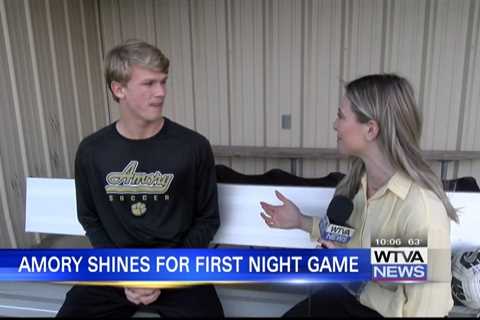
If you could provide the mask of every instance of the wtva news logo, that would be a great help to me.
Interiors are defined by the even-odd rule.
[[[376,281],[407,282],[422,282],[427,280],[427,263],[428,247],[371,247],[372,279]]]
[[[352,228],[345,226],[334,224],[329,221],[328,217],[324,216],[320,221],[319,228],[320,228],[320,232],[322,239],[342,243],[344,244],[349,242],[352,238],[354,234],[355,230]]]

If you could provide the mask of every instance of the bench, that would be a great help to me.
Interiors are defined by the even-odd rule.
[[[222,223],[212,243],[223,246],[243,246],[309,248],[315,247],[307,234],[298,230],[281,230],[268,228],[260,217],[259,200],[275,203],[280,202],[275,198],[274,190],[278,190],[294,201],[304,213],[323,215],[334,192],[334,188],[302,187],[285,187],[249,185],[218,184],[220,214]],[[27,178],[27,189],[26,231],[54,234],[83,236],[84,232],[76,217],[74,184],[72,179],[57,179]],[[280,316],[292,306],[307,297],[312,288],[304,285],[293,286],[271,284],[267,285],[215,286],[222,302],[226,316]],[[65,293],[70,287],[66,285],[42,283],[0,283],[0,316],[52,316],[62,304]],[[462,248],[471,248],[480,246],[480,239],[476,234],[476,226],[480,225],[480,193],[447,193],[454,206],[462,208],[460,225],[452,224],[451,231],[452,247],[457,249]],[[472,311],[461,307],[455,307],[451,316],[473,315]]]

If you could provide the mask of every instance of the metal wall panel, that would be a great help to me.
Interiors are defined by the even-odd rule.
[[[465,54],[470,5],[470,1],[441,1],[430,2],[430,11],[429,32],[427,41],[428,45],[427,50],[423,99],[420,103],[423,107],[424,129],[422,140],[422,148],[426,149],[447,150],[456,150],[458,120],[460,108],[465,62]]]
[[[266,1],[265,6],[265,74],[265,112],[266,146],[279,147],[301,147],[301,135],[300,131],[302,108],[301,102],[302,52],[302,7],[305,2],[297,1],[280,0],[278,1]],[[273,168],[278,168],[289,171],[290,165],[288,160],[266,160],[266,170]],[[283,129],[281,125],[282,117],[290,117],[291,129]]]
[[[471,20],[469,24],[470,32],[470,36],[467,40],[467,47],[466,49],[469,54],[467,58],[465,71],[463,76],[467,78],[464,90],[465,94],[462,96],[463,104],[463,114],[461,113],[459,117],[459,134],[457,138],[457,150],[480,150],[480,139],[477,138],[480,131],[480,98],[480,6],[480,1],[471,1],[470,14]],[[455,176],[474,176],[480,183],[480,161],[464,161],[456,164]]]
[[[103,77],[103,50],[101,46],[101,32],[99,26],[99,21],[98,4],[97,0],[82,0],[80,4],[82,11],[82,35],[84,46],[84,53],[87,63],[86,68],[88,83],[88,87],[90,110],[95,130],[103,127],[106,123],[110,123],[110,118],[107,100],[107,91]]]
[[[193,77],[195,113],[195,129],[209,138],[212,144],[228,145],[230,141],[229,114],[229,109],[227,97],[227,66],[226,21],[225,17],[226,7],[225,1],[217,0],[207,0],[203,1],[192,1],[191,8],[193,71]]]
[[[0,209],[0,247],[27,247],[39,242],[41,238],[38,234],[25,233],[25,184],[27,176],[46,177],[72,177],[74,156],[80,139],[106,124],[108,112],[105,93],[101,86],[103,82],[98,70],[101,59],[101,44],[96,12],[98,3],[93,0],[72,1],[54,0],[24,0],[20,1],[2,0],[0,4],[1,21],[0,44],[0,69],[3,75],[0,84],[2,115],[0,122]]]
[[[55,61],[53,73],[56,78],[55,80],[58,92],[57,100],[58,106],[61,110],[58,116],[64,118],[59,121],[64,124],[66,145],[68,149],[67,154],[68,160],[71,168],[70,173],[74,174],[72,165],[75,158],[76,147],[80,140],[80,138],[83,134],[80,119],[78,116],[79,112],[77,93],[72,83],[72,74],[70,54],[71,53],[69,37],[67,29],[67,24],[65,14],[65,1],[59,0],[53,0],[46,3],[47,9],[50,13],[52,28],[53,47],[52,51],[54,56],[51,60]]]
[[[193,70],[193,60],[191,36],[190,2],[185,0],[181,0],[173,2],[166,0],[154,1],[155,13],[157,19],[155,32],[157,36],[156,43],[159,48],[166,54],[170,61],[170,68],[169,77],[167,85],[167,97],[165,103],[165,112],[166,116],[171,118],[185,126],[195,129],[195,108],[194,101]]]
[[[228,68],[229,82],[228,93],[230,109],[230,122],[231,128],[230,145],[265,146],[266,136],[265,110],[264,106],[266,97],[264,76],[265,68],[265,27],[264,23],[265,15],[265,5],[258,6],[255,0],[245,1],[227,1],[227,18]],[[265,161],[261,159],[232,159],[231,165],[234,170],[246,173],[263,173],[265,169]]]
[[[10,157],[9,150],[4,161],[4,172],[9,183],[6,187],[9,194],[9,215],[15,234],[17,245],[21,246],[34,241],[33,235],[23,232],[25,223],[24,209],[25,179],[25,175],[38,175],[42,172],[46,173],[51,172],[48,161],[45,161],[46,144],[45,137],[45,127],[36,119],[43,118],[42,106],[36,107],[36,99],[38,99],[38,92],[35,85],[35,75],[32,80],[34,62],[31,55],[29,36],[31,28],[27,23],[28,4],[23,1],[4,1],[2,11],[6,10],[3,23],[5,47],[7,51],[8,74],[11,80],[11,91],[7,93],[13,97],[13,103],[6,113],[14,112],[15,120],[21,141],[12,140],[6,143],[21,143],[21,159],[24,165],[22,174],[10,177],[10,170],[15,170],[16,165],[12,163],[18,160]],[[27,161],[33,158],[37,161]]]
[[[155,27],[156,42],[172,60],[166,115],[206,135],[214,144],[268,146],[335,147],[335,133],[331,128],[343,89],[344,82],[369,73],[392,72],[405,76],[412,82],[425,117],[425,131],[422,147],[429,149],[455,149],[461,136],[455,132],[463,128],[463,121],[459,117],[467,118],[461,102],[462,91],[465,86],[465,57],[469,33],[473,23],[472,12],[473,1],[388,0],[298,1],[293,0],[275,1],[268,0],[258,1],[173,1],[169,0],[136,2],[124,0],[120,1],[102,1],[100,5],[103,39],[125,40],[127,36],[149,39]],[[250,160],[231,160],[231,165],[242,172],[258,173],[274,167],[290,170],[289,160]],[[303,161],[297,173],[310,176],[325,174],[333,170],[347,170],[347,163],[332,161]],[[281,115],[290,116],[291,129],[281,129]],[[114,42],[104,41],[103,51],[108,50]]]
[[[154,5],[153,0],[138,0],[134,1],[128,0],[119,0],[119,14],[122,38],[126,40],[127,39],[138,38],[139,34],[142,39],[151,43],[155,42],[155,24],[156,20],[153,15],[154,9]]]
[[[412,84],[418,99],[423,70],[422,71],[424,52],[426,49],[426,44],[424,44],[425,36],[426,12],[426,1],[422,0],[415,0],[393,1],[389,0],[386,4],[386,9],[384,12],[386,16],[384,35],[385,39],[384,58],[382,70],[386,72],[392,72],[408,78]]]
[[[302,95],[303,99],[302,147],[336,147],[336,134],[333,129],[333,125],[342,94],[342,76],[343,62],[342,57],[344,42],[343,24],[344,18],[342,10],[345,5],[345,1],[326,0],[322,1],[309,1],[305,3],[304,12],[304,39],[303,62],[304,66]],[[338,161],[304,161],[302,168],[304,176],[313,177],[323,176],[333,171],[337,171]]]
[[[0,189],[1,212],[3,213],[0,217],[0,222],[2,226],[1,230],[0,239],[0,247],[17,247],[17,241],[15,235],[15,231],[13,227],[12,218],[10,214],[10,209],[8,201],[8,196],[5,188]],[[0,156],[0,183],[2,186],[6,186],[4,177],[3,170],[2,158]]]
[[[345,41],[343,53],[343,81],[349,81],[367,74],[380,72],[382,64],[384,45],[384,40],[382,35],[385,29],[385,12],[386,2],[381,0],[364,0],[360,1],[346,1],[344,26],[345,32]]]
[[[0,46],[0,71],[3,76],[4,81],[0,81],[0,97],[2,97],[2,102],[0,106],[2,113],[2,124],[0,127],[0,136],[2,140],[0,147],[0,196],[2,213],[0,216],[0,247],[13,247],[17,246],[15,234],[17,231],[14,227],[13,221],[14,217],[14,211],[10,208],[15,208],[21,205],[20,200],[19,186],[16,177],[24,176],[28,168],[25,158],[25,149],[23,141],[23,131],[18,129],[17,122],[18,114],[17,107],[18,103],[16,97],[11,94],[13,86],[16,89],[15,84],[12,80],[12,58],[9,39],[9,30],[6,18],[6,12],[4,2],[0,0],[0,15],[1,25],[0,39],[1,43],[6,45]]]
[[[57,70],[51,72],[56,61],[52,48],[53,43],[51,37],[52,31],[47,20],[41,17],[47,17],[47,12],[46,3],[41,1],[29,1],[30,11],[39,13],[31,16],[32,34],[30,41],[35,49],[32,55],[35,59],[34,75],[33,79],[36,85],[37,103],[40,110],[43,110],[43,118],[46,121],[39,121],[45,125],[46,136],[44,140],[49,142],[45,149],[49,152],[47,159],[51,159],[50,165],[47,171],[47,176],[60,177],[70,176],[69,158],[67,152],[65,129],[63,118],[63,109],[59,108],[58,97],[59,96]]]
[[[122,33],[122,28],[120,16],[120,10],[118,0],[103,0],[98,2],[98,18],[100,21],[100,27],[102,59],[103,59],[107,51],[117,44],[123,42]],[[111,97],[110,91],[107,91],[107,101],[109,113],[109,117],[111,121],[118,119],[119,115],[118,106]],[[104,67],[102,63],[102,71]]]

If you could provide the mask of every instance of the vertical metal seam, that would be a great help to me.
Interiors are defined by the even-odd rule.
[[[157,47],[159,46],[158,39],[157,28],[155,16],[156,14],[156,1],[152,0],[151,2],[152,8],[153,17],[155,17],[152,19],[153,23],[153,28],[154,38],[154,42]]]
[[[429,46],[430,19],[431,5],[431,0],[426,0],[424,10],[424,25],[422,47],[422,54],[421,67],[419,88],[418,99],[418,106],[421,111],[425,109],[425,94],[426,82],[429,77],[427,77],[427,58]]]
[[[206,114],[207,121],[210,121],[210,116],[212,111],[210,107],[210,101],[208,92],[209,84],[208,60],[207,55],[206,48],[202,47],[203,60],[204,66],[203,64],[204,69],[202,70],[205,74],[204,82],[205,86],[205,92],[202,93],[205,98]],[[202,6],[199,10],[199,14],[202,24],[199,28],[201,35],[202,39],[201,43],[206,44],[208,40],[208,29],[206,25],[207,17],[207,10]],[[207,131],[207,135],[211,140],[210,130]],[[216,0],[209,0],[214,1]],[[208,124],[207,127],[208,129]]]
[[[94,133],[98,129],[95,115],[94,100],[93,93],[91,72],[90,68],[89,47],[88,43],[86,25],[84,7],[84,2],[83,0],[79,2],[80,6],[80,15],[82,31],[82,39],[84,43],[83,47],[86,61],[87,84],[89,99],[89,107],[91,115],[92,123]]]
[[[470,5],[468,21],[467,26],[467,32],[465,44],[465,50],[464,63],[462,84],[461,88],[459,117],[458,118],[457,135],[456,150],[460,152],[463,139],[463,131],[465,119],[466,99],[467,89],[469,81],[470,71],[470,62],[472,55],[475,55],[475,51],[471,50],[470,46],[472,42],[475,7],[475,3],[472,1],[470,1]],[[454,178],[458,177],[459,165],[459,161],[456,161],[454,167]],[[475,40],[475,44],[477,44],[478,36]]]
[[[433,4],[432,11],[429,15],[431,14],[432,16],[431,21],[432,19],[431,26],[431,36],[429,33],[428,38],[427,43],[431,44],[428,49],[429,49],[428,55],[432,60],[434,53],[434,47],[433,43],[435,40],[436,28],[436,24],[438,12],[437,13],[438,4],[435,0],[431,3]],[[433,67],[431,65],[433,65],[433,61],[430,61],[430,65],[427,65],[428,68],[426,74],[427,72],[427,78],[429,81],[428,85],[431,92],[433,79],[432,78]],[[430,24],[429,26],[429,31],[430,33]]]
[[[479,46],[480,26],[480,6],[477,6],[476,10],[477,14],[477,18],[476,35],[476,40],[475,38],[476,43],[474,47],[476,51],[478,50]],[[478,121],[474,121],[474,127],[472,132],[477,132],[478,128]],[[471,173],[474,166],[474,160],[470,160],[470,171]],[[478,119],[479,114],[478,109],[475,113],[475,118]],[[476,54],[475,59],[477,59],[478,55],[477,56]],[[478,1],[474,3],[478,4]],[[471,85],[473,86],[473,80]],[[478,98],[480,95],[477,94]]]
[[[351,0],[351,4],[353,4],[349,7],[351,8],[350,14],[352,18],[352,28],[353,26],[353,18],[355,15],[356,23],[356,28],[357,32],[356,33],[357,39],[355,49],[350,51],[351,53],[355,51],[355,75],[352,74],[352,64],[349,65],[350,76],[355,77],[358,75],[358,69],[357,67],[359,59],[360,45],[359,36],[361,32],[361,10],[359,6],[355,7],[357,8],[356,12],[354,12],[355,2]],[[353,36],[353,29],[350,29],[351,34],[350,35],[350,41],[352,44]],[[371,66],[369,64],[369,70]],[[349,62],[351,63],[351,59]]]
[[[185,123],[188,119],[186,114],[189,114],[186,109],[186,100],[181,93],[185,91],[186,87],[186,83],[185,70],[185,66],[183,63],[180,70],[182,75],[183,76],[173,77],[169,84],[171,89],[171,93],[168,96],[170,100],[170,105],[175,107],[171,107],[171,114],[174,120],[178,121],[180,117],[179,114],[183,114]],[[168,6],[168,14],[165,20],[168,28],[167,32],[168,46],[170,47],[172,56],[177,53],[179,57],[178,61],[184,61],[186,49],[184,45],[185,35],[184,33],[185,29],[182,29],[182,36],[179,42],[179,49],[176,48],[172,41],[176,37],[173,33],[172,21],[182,21],[185,15],[182,15],[182,8],[185,8],[185,1],[182,0],[181,4],[176,3]],[[156,37],[162,37],[158,32]],[[183,98],[178,99],[179,95]],[[160,26],[156,25],[156,27],[162,28]],[[174,85],[178,83],[178,87]]]
[[[122,20],[121,7],[119,1],[120,0],[115,0],[115,2],[117,6],[116,8],[118,13],[118,21],[119,25],[120,37],[122,42],[126,39],[124,38],[123,25]]]
[[[267,68],[266,64],[267,46],[267,34],[266,25],[267,27],[266,16],[267,0],[263,0],[262,3],[262,70],[262,88],[263,96],[262,94],[263,116],[263,146],[266,147],[267,143],[267,134],[266,127],[267,123],[266,119],[267,115],[266,108],[267,110],[267,93],[266,89],[267,81]],[[267,166],[267,159],[263,159],[263,170],[265,173]]]
[[[191,68],[192,90],[192,98],[193,118],[193,122],[194,130],[196,130],[197,129],[196,110],[197,109],[196,104],[196,99],[195,76],[194,56],[193,35],[193,26],[192,9],[193,11],[192,4],[192,0],[189,0],[188,2],[189,16],[188,14],[189,23],[190,57]]]
[[[77,83],[75,75],[75,67],[73,55],[73,49],[71,36],[70,21],[68,12],[67,3],[64,2],[63,5],[66,25],[67,43],[69,60],[71,71],[71,78],[73,90],[74,106],[76,118],[77,126],[77,130],[79,141],[83,138],[83,131],[82,127],[80,109],[79,105],[78,96]]]
[[[239,95],[240,99],[240,105],[242,106],[245,104],[244,99],[244,89],[245,91],[244,85],[245,81],[244,80],[244,71],[242,67],[239,72],[240,78],[240,82],[239,80],[236,84],[240,87],[236,89],[238,89],[241,94]],[[240,27],[239,26],[240,31],[238,31],[239,35],[238,41],[242,44],[242,34],[241,30],[243,29],[244,22],[243,20],[246,14],[244,14],[245,8],[243,2],[238,10],[239,16],[238,22]],[[241,44],[240,47],[241,49],[233,51],[237,53],[236,57],[238,58],[238,63],[240,66],[244,66],[244,62],[245,58],[242,51],[243,47]],[[242,111],[242,138],[245,138],[244,126],[246,114]],[[245,162],[244,165],[244,171],[245,169]],[[237,47],[234,48],[237,49]]]
[[[48,140],[46,132],[45,123],[45,115],[43,103],[43,99],[41,91],[38,70],[38,65],[36,57],[36,51],[33,33],[32,21],[31,17],[30,8],[28,0],[24,0],[24,5],[25,15],[27,27],[27,33],[29,45],[32,66],[33,76],[33,80],[35,92],[35,97],[37,101],[38,112],[40,129],[40,133],[43,152],[47,173],[47,177],[52,177],[52,168],[48,150],[49,150],[48,144]],[[32,106],[33,109],[36,106]]]
[[[232,5],[230,0],[226,0],[225,9],[226,36],[227,58],[227,99],[229,136],[228,137],[228,145],[232,145],[232,116],[232,90],[231,86],[233,86],[231,74],[230,69],[230,65],[233,59],[229,56],[231,51],[233,55],[234,50],[230,49],[231,44],[229,41],[229,36],[231,33],[233,38],[233,24],[234,26],[232,15]],[[223,161],[227,160],[226,161],[232,169],[233,167],[233,162],[232,158],[227,158]]]
[[[101,8],[100,1],[96,0],[96,4],[97,9],[95,12],[96,18],[97,36],[99,47],[98,54],[99,52],[99,59],[102,72],[102,76],[105,68],[104,61],[104,54],[105,46],[103,34],[104,29],[103,28],[103,22],[101,12]],[[103,85],[103,91],[102,89],[103,94],[104,108],[106,119],[105,117],[106,122],[104,125],[111,123],[111,117],[110,110],[111,112],[110,103],[108,98],[109,90],[104,81],[103,76],[101,78]]]
[[[353,37],[353,26],[354,20],[353,22],[354,17],[353,0],[348,0],[348,6],[347,4],[348,12],[348,28],[347,32],[348,36],[348,48],[347,67],[348,73],[345,77],[349,80],[352,80],[350,79],[352,72],[352,64],[353,52],[354,50],[352,41]],[[354,51],[358,51],[358,47],[354,49],[356,50]],[[359,27],[357,24],[357,28]]]
[[[304,116],[304,107],[305,83],[304,78],[305,60],[304,56],[305,52],[305,9],[306,7],[304,2],[301,2],[300,9],[301,7],[300,18],[300,59],[300,128],[299,132],[300,136],[300,147],[304,146],[303,136]]]
[[[55,46],[54,41],[52,21],[50,5],[50,0],[45,1],[46,12],[46,16],[48,33],[49,43],[51,55],[51,59],[53,71],[54,84],[55,92],[55,96],[59,118],[60,136],[61,140],[66,171],[67,177],[71,177],[70,162],[67,144],[66,139],[66,135],[63,110],[62,105],[62,101],[60,92],[60,88],[58,76],[58,67],[57,63]]]
[[[339,82],[338,91],[338,102],[342,101],[344,83],[345,81],[345,55],[347,51],[346,49],[347,41],[347,32],[351,30],[351,23],[352,23],[351,19],[347,19],[347,14],[348,0],[342,0],[340,9],[341,11],[341,22],[340,26],[341,30],[340,41],[340,51],[339,55],[340,59]],[[336,160],[336,170],[340,171],[340,160]]]
[[[297,3],[290,3],[291,8],[290,13],[289,22],[289,29],[288,27],[290,33],[288,49],[289,51],[289,67],[293,75],[294,70],[296,72],[294,69],[294,61],[298,58],[294,56],[294,52],[293,48],[295,43],[296,43],[294,38],[295,32],[295,19],[297,15]],[[288,98],[289,101],[288,112],[290,116],[290,122],[292,122],[294,108],[293,106],[300,101],[294,101],[294,95],[289,95]],[[289,146],[292,147],[294,146],[294,142],[293,133],[294,130],[291,123],[291,127],[289,137]],[[291,77],[289,80],[289,87],[292,81]]]
[[[383,1],[382,4],[382,15],[381,34],[380,55],[380,72],[383,73],[385,69],[385,62],[387,41],[386,36],[387,32],[385,32],[386,30],[387,23],[388,7],[389,1]],[[392,41],[388,42],[391,43]],[[391,29],[390,32],[392,32]],[[389,38],[392,39],[392,37]]]
[[[391,5],[392,3],[390,10],[390,38],[391,40],[388,45],[389,51],[388,50],[389,53],[385,55],[388,56],[391,58],[391,55],[393,51],[393,36],[394,30],[395,4],[396,3],[394,0],[390,0]],[[390,65],[391,67],[392,62],[390,59],[389,67]]]
[[[230,64],[229,41],[229,35],[230,31],[229,24],[232,19],[229,19],[229,15],[230,1],[225,0],[225,32],[226,44],[225,42],[226,50],[226,80],[227,84],[226,86],[227,104],[228,126],[228,145],[232,145],[232,138],[231,117],[231,92],[230,88],[231,84],[230,71]]]
[[[10,215],[10,211],[7,198],[6,189],[7,188],[0,188],[0,194],[1,202],[4,214],[4,217],[6,221],[6,225],[8,236],[8,237],[13,248],[17,248],[18,246],[15,236],[13,225]],[[5,181],[3,173],[3,165],[1,157],[0,158],[0,184],[5,187]]]
[[[449,22],[451,23],[450,19],[447,18],[447,27],[446,28],[447,32],[445,32],[444,39],[444,43],[448,43],[448,38]],[[448,138],[451,133],[449,132],[450,126],[451,125],[447,124],[447,137],[445,140],[445,149],[448,149]],[[453,75],[455,72],[455,61],[453,58],[451,61],[451,65],[450,67],[451,71],[449,74]],[[450,94],[448,99],[448,106],[453,106],[454,104],[452,100],[453,100],[453,94]],[[453,90],[454,80],[453,82],[453,77],[451,77],[449,83],[449,91],[452,92]],[[448,113],[447,118],[447,119],[451,119],[452,117],[451,116],[453,108],[449,107],[447,112]],[[459,22],[455,21],[452,23],[454,28],[458,26],[458,23]],[[448,18],[449,14],[450,10],[447,10],[447,16]],[[454,39],[454,43],[456,44],[457,40],[458,39]],[[433,128],[437,129],[437,125]]]
[[[217,0],[215,3],[214,9],[215,21],[215,40],[217,48],[216,52],[220,51],[218,50],[219,36],[220,36],[218,28],[219,21],[217,9],[218,9],[218,4],[219,4],[225,1],[223,0]],[[220,119],[218,128],[219,138],[219,143],[221,143],[222,131],[222,124],[221,117],[222,111],[221,107],[220,107],[217,113],[217,114]],[[221,77],[221,73],[219,65],[216,69],[216,80],[217,84],[220,81]],[[220,58],[218,54],[217,57],[217,61],[220,61]]]
[[[36,49],[33,34],[32,20],[31,16],[30,7],[28,0],[24,0],[24,5],[25,19],[27,26],[27,31],[33,75],[33,79],[35,91],[35,97],[37,101],[39,123],[40,127],[40,131],[41,141],[47,174],[47,177],[52,177],[52,167],[49,154],[48,138],[47,137],[45,125],[45,115],[43,103],[43,98],[41,90],[40,85],[38,70],[38,65],[36,57]],[[37,244],[40,243],[40,237],[38,233],[34,233],[34,239]]]
[[[480,29],[480,5],[477,9],[477,20],[476,35],[476,39],[475,50],[478,50],[479,43]],[[471,132],[477,132],[478,128],[478,122],[474,122],[474,130]],[[479,114],[479,112],[478,111],[475,113],[476,117],[477,119]],[[473,86],[473,81],[472,84]],[[479,94],[478,96],[480,96]]]
[[[304,118],[305,110],[304,112],[305,94],[305,79],[304,81],[305,73],[305,56],[304,58],[305,50],[305,8],[306,10],[305,2],[301,2],[300,11],[301,9],[300,16],[300,20],[301,18],[300,25],[300,42],[301,40],[300,49],[300,120],[300,127],[299,131],[300,139],[300,147],[304,147],[304,134],[303,130],[304,126]],[[302,160],[300,160],[298,168],[299,170],[298,176],[303,176],[303,165],[304,165]]]

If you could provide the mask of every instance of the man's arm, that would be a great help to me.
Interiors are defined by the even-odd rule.
[[[207,247],[209,243],[213,238],[220,225],[215,167],[213,153],[210,144],[205,139],[205,143],[200,146],[198,163],[196,167],[195,188],[195,210],[193,223],[182,242],[184,247]]]
[[[76,155],[75,164],[75,182],[76,192],[77,214],[78,219],[86,232],[86,234],[91,244],[94,248],[101,247],[116,247],[104,229],[96,211],[92,197],[92,192],[88,183],[88,176],[85,156],[89,154],[82,152],[82,145],[80,145]]]

